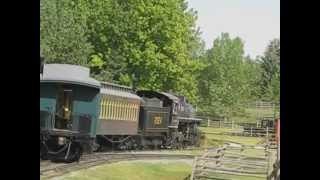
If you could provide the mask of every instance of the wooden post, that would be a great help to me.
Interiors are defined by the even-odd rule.
[[[219,128],[221,128],[221,119],[220,117],[219,124]]]
[[[277,161],[281,160],[280,159],[280,144],[279,142],[277,149]]]
[[[278,133],[277,131],[278,135],[278,142],[277,147],[278,145],[277,152],[277,159],[279,162],[280,158],[280,121],[277,123],[279,123],[278,126]]]
[[[253,134],[252,130],[253,132],[252,127],[251,125],[250,132],[251,136],[253,135],[252,132]]]
[[[270,180],[270,172],[272,169],[271,167],[270,169],[271,163],[272,165],[271,158],[271,152],[267,151],[267,159],[268,157],[267,164],[267,171],[266,172],[267,180]]]
[[[276,117],[276,112],[275,103],[273,101],[272,105],[273,113],[273,119],[277,118]]]
[[[197,164],[197,157],[195,157],[194,160],[192,168],[192,173],[190,177],[190,180],[193,180],[195,175],[196,168]]]
[[[267,137],[266,141],[268,145],[269,143],[269,129],[267,125],[266,129],[267,133],[266,131],[266,139]]]
[[[208,117],[208,124],[207,122],[209,128],[210,126],[210,119]]]

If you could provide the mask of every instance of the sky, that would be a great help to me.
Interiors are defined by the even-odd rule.
[[[276,38],[280,38],[280,0],[187,0],[190,9],[191,7],[198,12],[198,17],[197,24],[202,33],[202,38],[206,44],[206,48],[211,48],[213,44],[213,40],[224,32],[228,32],[232,38],[238,36],[245,42],[245,55],[249,55],[254,58],[258,55],[263,55],[264,51],[270,40]]]

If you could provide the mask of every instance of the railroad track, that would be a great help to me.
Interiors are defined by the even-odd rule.
[[[53,163],[49,161],[40,161],[40,175],[41,179],[47,179],[63,175],[63,174],[78,170],[96,166],[101,164],[118,162],[123,161],[137,160],[150,159],[193,159],[196,155],[173,154],[153,153],[143,153],[139,152],[137,153],[98,153],[83,155],[79,162],[67,163]]]

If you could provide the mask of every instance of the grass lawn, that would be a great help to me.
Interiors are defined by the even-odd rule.
[[[178,150],[180,149],[174,150],[176,149],[166,150],[160,150],[162,151],[157,153],[171,154],[176,154],[191,155],[201,155],[201,154],[203,150],[203,148],[195,148],[191,149],[186,149]]]
[[[204,127],[200,127],[200,129],[203,133],[210,134],[222,134],[228,132],[235,132],[240,131],[243,129],[238,129],[224,128],[220,128]]]
[[[187,177],[190,173],[192,168],[190,164],[183,162],[160,161],[156,162],[140,161],[131,161],[127,162],[121,162],[112,164],[108,164],[92,168],[85,170],[76,171],[58,178],[58,179],[69,180],[130,180],[182,180]]]
[[[264,140],[260,137],[251,137],[237,136],[225,135],[222,133],[227,132],[237,131],[237,129],[218,128],[204,127],[200,127],[201,131],[205,133],[205,138],[202,143],[202,146],[205,147],[217,147],[222,145],[227,142],[231,142],[238,143],[245,145],[255,145]]]

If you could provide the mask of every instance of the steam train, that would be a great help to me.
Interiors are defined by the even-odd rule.
[[[126,150],[157,148],[181,148],[192,145],[197,145],[199,136],[198,126],[202,120],[194,117],[195,109],[187,101],[185,97],[163,92],[158,92],[146,90],[142,90],[134,91],[132,88],[105,82],[100,82],[90,77],[90,72],[88,68],[76,65],[60,64],[40,64],[40,158],[68,162],[78,161],[83,153],[91,153],[95,151],[104,151],[109,149]]]

